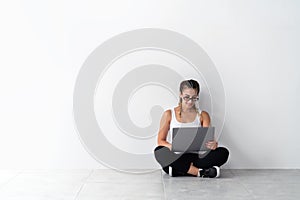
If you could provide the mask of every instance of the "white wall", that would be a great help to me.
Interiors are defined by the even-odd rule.
[[[82,64],[89,54],[100,44],[113,36],[126,31],[145,27],[169,29],[184,34],[198,43],[207,53],[215,64],[223,80],[226,93],[226,120],[221,139],[221,143],[230,149],[231,155],[227,168],[300,168],[299,147],[298,143],[300,130],[299,126],[300,76],[299,61],[300,43],[300,1],[285,0],[277,1],[181,1],[177,0],[159,1],[126,0],[118,1],[32,1],[8,1],[0,3],[0,22],[1,26],[0,37],[0,89],[1,93],[0,116],[0,168],[20,169],[25,168],[100,168],[104,167],[93,159],[83,147],[75,130],[72,112],[73,91],[76,78]]]

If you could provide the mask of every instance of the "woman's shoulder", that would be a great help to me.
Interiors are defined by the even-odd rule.
[[[203,110],[198,110],[198,117],[199,115],[201,122],[203,119],[204,118],[210,118],[209,113],[207,111]]]
[[[199,110],[198,114],[201,116],[208,117],[209,117],[209,113],[207,111],[203,110]]]
[[[170,107],[166,109],[165,109],[163,113],[163,117],[169,121],[171,121],[172,117],[172,113],[173,113],[175,109],[176,112],[176,107]]]
[[[199,110],[199,114],[202,115],[208,115],[209,116],[208,112],[204,110]]]
[[[163,114],[166,115],[170,115],[172,110],[171,109],[167,109],[165,110],[164,110]]]
[[[172,114],[171,109],[172,108],[167,108],[169,109],[165,109],[162,115],[163,118],[167,119],[171,119]]]
[[[202,111],[200,115],[200,121],[201,125],[205,127],[209,127],[210,123],[210,117],[208,113],[209,112],[203,111]]]

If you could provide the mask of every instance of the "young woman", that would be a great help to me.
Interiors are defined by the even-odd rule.
[[[166,140],[170,129],[171,132],[174,127],[181,127],[185,126],[189,127],[196,126],[210,127],[210,118],[209,114],[196,108],[195,102],[199,100],[198,96],[200,91],[199,83],[196,81],[191,79],[189,80],[185,80],[180,83],[180,88],[179,105],[164,112],[161,118],[159,131],[157,139],[158,146],[154,149],[155,158],[162,167],[165,172],[171,176],[193,176],[214,178],[215,177],[219,177],[220,173],[220,166],[227,162],[229,154],[229,151],[224,147],[218,147],[218,141],[211,141],[205,144],[210,149],[204,157],[199,154],[189,153],[177,154],[171,151],[171,145],[173,145]]]

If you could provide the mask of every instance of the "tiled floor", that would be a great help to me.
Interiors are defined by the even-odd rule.
[[[300,170],[228,170],[222,169],[222,174],[220,178],[214,179],[208,179],[193,177],[170,177],[160,170],[149,173],[140,173],[136,174],[122,173],[112,170],[106,169],[100,170],[0,170],[0,200],[57,200],[55,199],[65,200],[124,199],[208,199],[237,200],[241,199],[246,200],[254,200],[258,199],[267,200],[285,200],[300,199]]]

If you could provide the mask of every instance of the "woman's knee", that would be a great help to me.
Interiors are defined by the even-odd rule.
[[[164,146],[158,146],[154,149],[154,153],[156,160],[161,161],[163,159],[167,158],[167,156],[168,156],[170,152],[169,148],[168,148]]]
[[[229,150],[225,147],[219,147],[215,150],[217,150],[219,155],[224,161],[224,163],[228,160],[229,154]]]
[[[168,147],[164,146],[157,146],[154,150],[154,155],[156,160],[163,168],[166,167],[170,166],[173,163],[178,159],[178,156],[174,155],[174,153],[170,151],[170,149]]]
[[[166,147],[164,146],[158,145],[160,146],[157,146],[154,150],[154,152],[158,151],[160,149]]]
[[[228,158],[229,154],[229,150],[225,147],[219,147],[217,148],[221,153],[222,151],[222,154],[227,156]]]
[[[169,150],[167,147],[159,145],[160,146],[157,146],[154,150],[155,157],[156,156],[159,154],[165,153],[164,154],[168,152]]]

